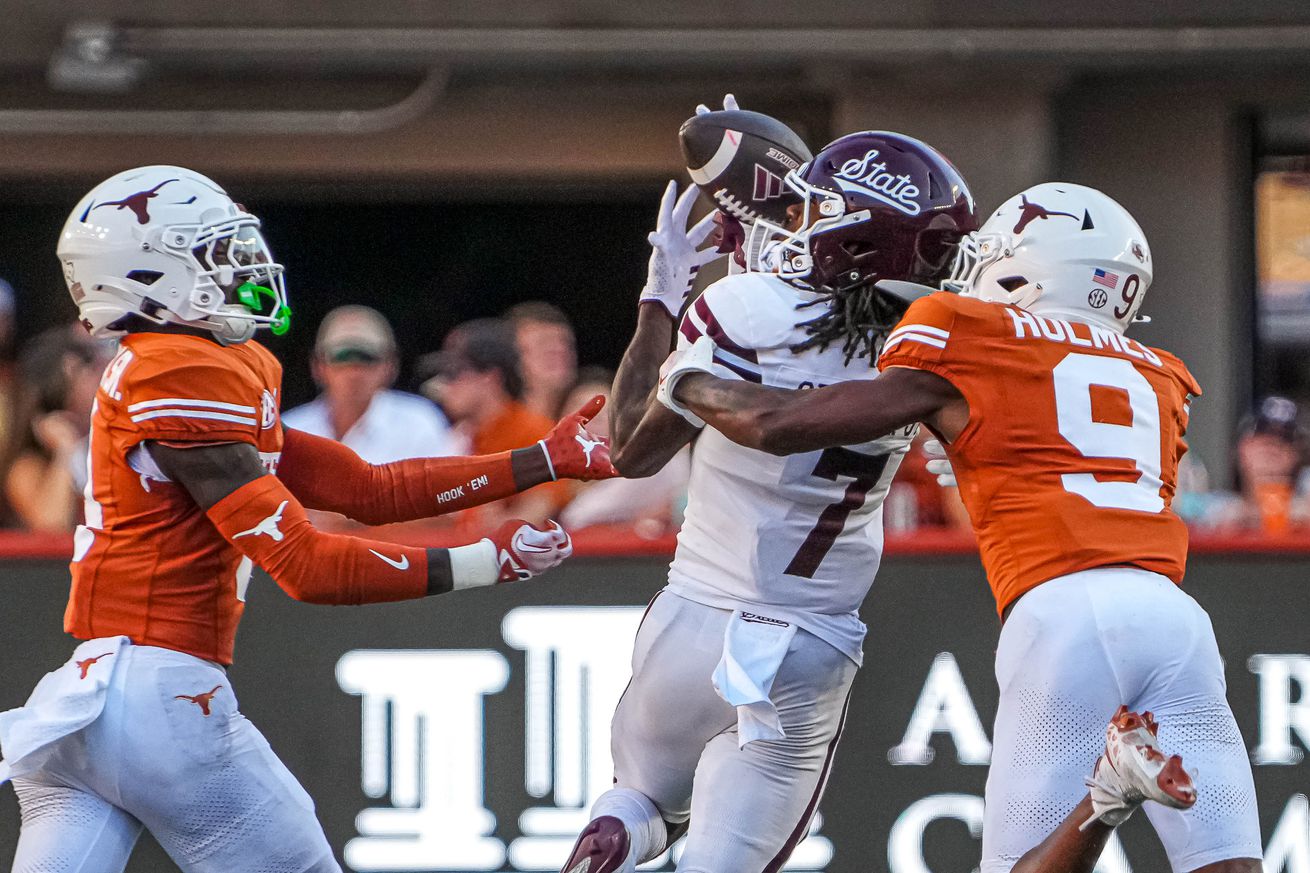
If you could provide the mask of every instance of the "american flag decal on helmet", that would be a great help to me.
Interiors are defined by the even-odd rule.
[[[754,188],[752,198],[756,201],[773,199],[781,197],[783,189],[783,179],[757,163],[755,169]]]
[[[1114,273],[1099,269],[1094,270],[1093,282],[1107,287],[1111,289],[1116,289],[1119,279],[1119,275]]]

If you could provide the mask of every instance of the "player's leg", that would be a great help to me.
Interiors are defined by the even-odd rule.
[[[1086,795],[1084,780],[1104,746],[1106,722],[1122,702],[1119,686],[1100,644],[1096,626],[1082,586],[1056,579],[1028,592],[1015,604],[1003,626],[997,648],[995,670],[1000,694],[993,732],[993,752],[986,785],[981,873],[1009,873],[1028,852],[1053,835]],[[1052,851],[1067,844],[1066,836],[1058,840]]]
[[[1049,836],[1023,856],[1012,868],[1012,873],[1091,873],[1116,828],[1100,822],[1094,822],[1086,827],[1081,826],[1094,814],[1090,796],[1086,796]]]
[[[124,711],[130,715],[117,739],[123,749],[122,784],[123,806],[137,816],[184,873],[229,873],[253,869],[282,873],[336,873],[340,871],[314,812],[312,800],[270,748],[263,736],[239,711],[226,674],[209,663],[162,649],[133,647],[129,683],[124,688]]]
[[[739,749],[737,725],[710,740],[696,773],[688,838],[677,868],[680,873],[723,873],[727,871],[778,871],[807,833],[832,768],[856,665],[831,645],[799,629],[774,681],[770,695],[786,735],[785,739],[751,742]]]
[[[709,739],[735,723],[735,712],[714,690],[710,678],[722,654],[725,626],[732,613],[692,602],[667,591],[653,599],[634,641],[632,680],[617,706],[612,725],[612,748],[615,770],[615,788],[600,796],[591,810],[592,818],[562,870],[571,871],[585,864],[590,873],[633,870],[637,864],[659,855],[686,825],[697,764]]]
[[[1195,807],[1184,811],[1148,803],[1147,812],[1161,837],[1175,873],[1187,873],[1226,861],[1239,870],[1259,870],[1260,842],[1250,770],[1243,743],[1225,699],[1222,666],[1208,618],[1195,602],[1162,576],[1129,569],[1109,569],[1077,574],[1041,586],[1021,599],[1003,630],[996,666],[1002,690],[988,790],[987,822],[984,829],[984,873],[1012,869],[1010,853],[1042,844],[1048,833],[1022,834],[1010,819],[1023,811],[993,804],[993,787],[1015,781],[1010,771],[1016,762],[1044,755],[1054,770],[1066,756],[1057,750],[1086,735],[1078,708],[1114,695],[1137,710],[1153,709],[1162,723],[1160,743],[1206,776]],[[1030,702],[1054,687],[1077,689],[1076,707],[1062,702],[1064,733],[1052,733],[1039,719],[1015,717],[1026,697]],[[1076,843],[1067,822],[1052,834],[1051,850]],[[1069,809],[1069,803],[1050,792],[1051,810]],[[1016,672],[1022,681],[1007,690],[1004,675]]]
[[[1209,616],[1190,596],[1172,586],[1162,592],[1178,613],[1190,619],[1191,637],[1182,639],[1169,660],[1160,657],[1135,708],[1151,708],[1160,724],[1159,740],[1167,750],[1181,754],[1188,767],[1194,769],[1203,781],[1194,807],[1183,811],[1148,804],[1145,810],[1164,845],[1175,873],[1261,870],[1262,847],[1252,772],[1247,749],[1227,700],[1223,664]]]
[[[1177,808],[1189,807],[1196,801],[1196,790],[1179,756],[1168,756],[1161,750],[1156,737],[1157,728],[1149,713],[1138,715],[1121,707],[1106,732],[1106,749],[1096,763],[1088,783],[1091,791],[1045,840],[1025,854],[1013,869],[1013,873],[1091,873],[1114,830],[1148,800]]]
[[[21,828],[12,873],[122,873],[142,829],[141,823],[127,813],[88,791],[57,784],[48,784],[39,777],[13,779],[21,811]]]

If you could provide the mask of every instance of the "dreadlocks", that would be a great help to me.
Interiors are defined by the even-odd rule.
[[[884,339],[904,313],[905,306],[894,301],[874,287],[874,283],[865,278],[846,286],[834,289],[820,289],[820,297],[797,306],[797,311],[823,305],[826,311],[810,320],[799,322],[796,326],[804,329],[809,336],[806,340],[789,347],[791,351],[798,354],[814,347],[821,351],[836,341],[841,340],[846,365],[857,357],[869,357],[871,365]]]

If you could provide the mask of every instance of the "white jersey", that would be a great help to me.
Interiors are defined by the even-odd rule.
[[[833,645],[859,664],[865,628],[856,613],[873,582],[882,554],[882,502],[916,428],[911,427],[866,444],[780,457],[738,445],[708,427],[694,447],[686,513],[670,575],[670,589],[691,600],[723,608],[757,609],[765,615],[787,619]],[[796,354],[790,348],[809,337],[797,324],[821,315],[819,297],[764,273],[730,275],[713,284],[688,310],[680,326],[679,348],[707,334],[716,344],[715,364],[718,375],[781,388],[807,388],[878,377],[869,357],[845,361],[840,342]]]

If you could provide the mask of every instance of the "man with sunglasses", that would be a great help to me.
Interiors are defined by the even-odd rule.
[[[418,457],[457,455],[466,448],[466,442],[455,437],[445,417],[431,401],[392,388],[398,374],[399,360],[394,333],[385,316],[371,307],[348,304],[331,310],[320,323],[312,358],[312,376],[323,392],[314,401],[283,412],[283,425],[342,442],[367,462],[378,464]]]

